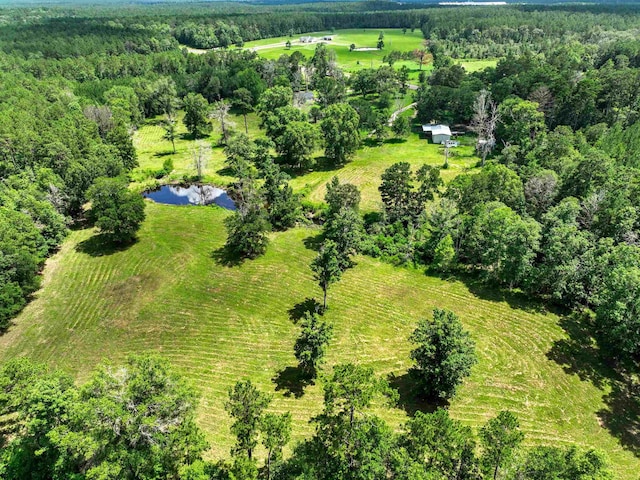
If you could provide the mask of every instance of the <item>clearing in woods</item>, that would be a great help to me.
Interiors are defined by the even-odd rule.
[[[443,146],[431,144],[419,131],[419,126],[414,125],[414,130],[406,139],[400,140],[390,138],[380,145],[366,139],[352,161],[337,170],[326,164],[321,148],[314,155],[318,163],[313,171],[302,174],[291,173],[292,177],[291,184],[296,192],[305,194],[306,198],[315,202],[323,202],[326,184],[334,176],[357,185],[361,190],[363,211],[380,210],[381,204],[378,188],[381,176],[385,169],[399,161],[409,162],[415,170],[425,163],[440,167],[444,162]],[[195,174],[190,152],[194,143],[188,136],[182,121],[178,120],[178,131],[180,136],[176,141],[176,154],[173,154],[171,143],[163,139],[163,130],[157,119],[149,121],[134,134],[134,141],[138,154],[140,166],[133,174],[133,179],[138,181],[136,188],[140,190],[157,185],[157,181],[148,179],[148,171],[160,169],[165,158],[172,158],[175,170],[161,183],[178,182]],[[479,159],[475,154],[473,137],[460,137],[461,146],[450,150],[449,169],[441,170],[441,175],[446,182],[460,173],[474,169]],[[220,146],[214,146],[205,169],[203,181],[223,187],[233,181],[232,177],[226,175],[224,149]],[[259,119],[254,113],[248,116],[249,136],[255,138],[264,136],[264,131],[259,129]],[[220,127],[214,122],[213,132],[204,141],[209,145],[215,144],[221,136]],[[236,131],[244,131],[244,121],[241,116],[231,115]],[[398,107],[404,105],[405,99],[399,99]]]
[[[246,43],[243,48],[255,50],[260,56],[270,59],[277,59],[283,54],[290,54],[298,50],[308,58],[311,58],[318,44],[322,42],[326,44],[327,48],[335,52],[337,65],[342,69],[348,72],[352,72],[366,68],[376,68],[387,64],[382,60],[390,51],[410,52],[418,49],[425,48],[422,32],[417,28],[413,33],[409,30],[404,34],[401,29],[348,29],[341,30],[310,33],[265,39]],[[416,80],[419,72],[419,63],[413,60],[403,60],[395,63],[394,67],[399,68],[404,64],[410,69],[410,79]],[[381,51],[376,48],[381,31],[384,35],[384,47]],[[300,37],[313,37],[319,40],[313,43],[300,43]],[[333,40],[325,41],[320,40],[325,36],[331,36]],[[291,41],[291,49],[286,48],[286,41]],[[352,44],[357,48],[353,51],[349,51]],[[428,63],[426,60],[422,68],[426,69]]]
[[[216,252],[225,243],[224,217],[230,213],[219,208],[162,206],[150,202],[138,242],[123,251],[105,248],[92,229],[74,230],[45,269],[43,286],[6,335],[0,337],[0,362],[23,354],[84,377],[103,358],[119,363],[127,354],[154,351],[163,354],[202,390],[199,419],[211,442],[211,457],[226,456],[231,445],[230,422],[223,408],[228,388],[239,379],[250,378],[264,391],[274,394],[273,411],[292,411],[295,440],[311,433],[308,419],[320,411],[322,401],[320,384],[300,389],[293,350],[297,329],[288,312],[307,298],[321,295],[309,269],[317,228],[298,228],[274,235],[265,257],[233,266],[222,265]],[[556,445],[573,442],[586,447],[595,446],[607,452],[620,478],[633,479],[640,463],[629,450],[625,450],[603,425],[613,418],[624,422],[624,412],[618,410],[607,383],[597,386],[572,372],[570,343],[561,325],[571,322],[517,296],[484,289],[473,282],[433,277],[411,268],[400,268],[366,257],[357,257],[357,263],[329,293],[328,319],[335,324],[335,336],[328,350],[328,366],[349,360],[373,367],[378,375],[396,375],[393,384],[401,389],[400,407],[392,409],[380,408],[378,413],[397,427],[417,408],[429,408],[407,395],[410,342],[406,340],[420,318],[429,317],[434,306],[456,311],[476,342],[480,361],[450,406],[452,416],[476,427],[503,408],[517,412],[529,444],[544,443]]]

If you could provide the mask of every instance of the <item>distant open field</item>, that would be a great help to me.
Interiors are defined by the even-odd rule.
[[[346,29],[333,32],[327,31],[296,35],[292,37],[287,36],[270,38],[246,43],[244,48],[253,49],[262,57],[275,60],[283,54],[289,54],[295,51],[299,51],[310,59],[319,41],[315,43],[300,43],[300,37],[309,36],[320,39],[325,36],[330,35],[333,40],[324,42],[328,48],[335,52],[338,65],[347,72],[352,72],[365,68],[377,68],[385,64],[383,58],[391,51],[395,50],[403,52],[411,51],[425,47],[425,42],[421,31],[417,30],[413,32],[409,30],[404,34],[401,29]],[[463,66],[469,72],[473,72],[497,65],[497,59],[466,59],[455,61]],[[399,68],[403,65],[410,69],[410,79],[416,81],[420,70],[418,61],[406,60],[394,63],[394,68]],[[380,31],[384,33],[384,50],[375,49]],[[428,57],[422,67],[423,70],[429,70],[430,57]],[[286,41],[291,41],[291,49],[286,48]],[[350,44],[357,46],[355,51],[350,51]],[[360,48],[374,48],[374,50],[357,50]]]
[[[366,68],[377,68],[385,64],[383,60],[384,56],[394,50],[405,52],[415,50],[424,47],[424,39],[420,30],[411,31],[407,30],[406,34],[400,29],[353,29],[349,30],[338,30],[333,33],[328,31],[302,34],[291,37],[286,36],[260,40],[253,42],[247,42],[244,47],[256,50],[263,58],[276,59],[283,54],[289,54],[298,50],[310,59],[318,43],[300,43],[300,37],[307,36],[321,38],[326,35],[331,35],[333,40],[325,43],[335,53],[338,66],[348,72],[352,72]],[[405,64],[410,70],[412,79],[416,79],[419,71],[419,64],[414,61],[402,61],[395,64],[396,69]],[[380,32],[384,32],[384,49],[380,50],[375,49]],[[292,45],[288,50],[285,45],[287,41],[291,41]],[[373,48],[374,50],[359,51],[358,48]],[[350,51],[350,44],[356,45],[356,50]]]
[[[455,63],[462,65],[467,72],[470,73],[483,70],[490,67],[494,67],[498,64],[498,59],[461,59],[459,60],[455,60]]]
[[[384,56],[394,50],[404,52],[409,52],[418,49],[425,48],[425,41],[420,30],[410,31],[403,33],[401,29],[344,29],[333,32],[329,31],[316,32],[262,39],[245,43],[243,48],[254,50],[262,57],[275,60],[284,54],[290,54],[297,50],[310,59],[319,43],[325,43],[329,49],[335,52],[337,65],[348,73],[367,68],[377,68],[386,64],[383,60]],[[418,62],[411,60],[403,60],[394,63],[394,68],[405,66],[410,70],[410,81],[417,81],[420,70],[432,71],[429,54],[421,67]],[[497,63],[497,59],[461,59],[454,62],[461,64],[470,73],[489,67],[494,67]],[[381,50],[375,49],[380,32],[384,33],[385,47]],[[313,43],[301,43],[300,38],[309,36],[319,39]],[[191,53],[205,53],[206,50],[187,48]],[[332,41],[320,40],[325,36],[332,36]],[[357,47],[354,51],[349,50],[352,43]],[[291,42],[291,48],[286,47],[287,40]]]
[[[322,400],[319,384],[300,391],[295,379],[293,347],[297,330],[287,312],[306,298],[321,295],[308,266],[315,253],[304,245],[320,231],[304,227],[273,235],[266,256],[234,267],[218,263],[216,252],[224,243],[225,233],[222,221],[228,212],[212,207],[166,207],[149,202],[138,242],[125,250],[109,249],[97,242],[94,229],[74,230],[59,252],[47,262],[43,287],[0,341],[0,362],[22,354],[66,370],[83,378],[102,358],[121,363],[127,354],[154,351],[163,354],[202,390],[198,419],[212,445],[210,457],[227,456],[231,445],[230,422],[223,408],[227,388],[239,379],[251,378],[261,389],[274,395],[273,411],[292,411],[295,440],[312,433],[307,419],[320,411]],[[415,408],[426,408],[406,394],[410,344],[406,339],[420,318],[429,317],[434,306],[456,311],[477,344],[479,363],[451,405],[451,414],[476,428],[503,408],[517,412],[529,444],[544,443],[559,445],[571,442],[606,450],[622,480],[636,478],[640,462],[599,423],[610,407],[602,398],[609,392],[606,382],[599,388],[567,371],[555,359],[567,337],[559,323],[568,320],[515,296],[488,290],[472,282],[426,276],[421,270],[395,267],[367,257],[357,257],[357,266],[347,272],[339,283],[330,289],[328,319],[335,324],[335,337],[328,350],[328,366],[349,360],[373,367],[378,375],[396,374],[395,384],[403,393],[400,408],[377,410],[396,428]]]

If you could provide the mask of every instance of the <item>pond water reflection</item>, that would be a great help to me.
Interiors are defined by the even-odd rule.
[[[225,190],[209,185],[198,185],[194,184],[189,186],[169,185],[164,185],[157,189],[144,192],[143,196],[152,200],[157,203],[175,205],[204,205],[215,204],[229,210],[236,210],[235,204]]]

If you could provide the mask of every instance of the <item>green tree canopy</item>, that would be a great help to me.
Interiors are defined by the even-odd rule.
[[[125,180],[121,178],[99,178],[87,192],[87,196],[91,202],[90,218],[101,231],[107,235],[114,241],[120,243],[128,242],[134,239],[145,217],[144,209],[146,205],[141,195],[129,190]]]
[[[342,273],[340,258],[341,256],[338,250],[336,243],[330,240],[326,240],[321,247],[317,256],[312,262],[311,267],[314,277],[323,291],[323,311],[327,309],[327,293],[330,285],[340,280]]]
[[[315,312],[307,312],[307,313],[301,324],[301,332],[294,346],[294,353],[299,363],[299,367],[306,376],[310,378],[315,378],[319,367],[322,363],[326,348],[332,337],[333,328],[331,324],[319,318]]]
[[[524,434],[521,432],[518,419],[511,411],[501,411],[497,417],[490,419],[480,431],[480,435],[482,448],[482,462],[486,473],[496,479],[500,468],[507,464],[524,438]]]
[[[456,389],[471,372],[471,368],[477,363],[475,345],[468,332],[464,330],[459,318],[451,311],[438,309],[434,309],[432,321],[426,320],[421,320],[409,339],[416,347],[411,353],[411,357],[415,364],[411,371],[420,384],[424,394],[433,398],[442,399],[448,399],[455,395]]]
[[[252,459],[253,455],[253,451],[258,443],[258,435],[263,417],[264,411],[269,405],[271,401],[271,397],[261,392],[254,386],[250,380],[237,382],[234,387],[229,389],[229,397],[225,405],[225,409],[233,419],[231,430],[236,437],[236,443],[233,449],[233,453],[246,453],[247,458]]]
[[[203,136],[211,131],[211,125],[208,119],[208,113],[209,105],[206,99],[200,94],[188,93],[183,100],[183,106],[185,113],[183,120],[185,126],[189,132],[195,139]]]
[[[343,164],[354,154],[360,143],[359,126],[359,118],[357,113],[350,105],[342,103],[331,105],[325,110],[324,118],[321,124],[321,129],[323,134],[325,146],[325,156],[337,164]]]

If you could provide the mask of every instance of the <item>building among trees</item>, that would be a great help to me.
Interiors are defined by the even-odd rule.
[[[452,134],[449,126],[445,125],[437,124],[430,124],[426,125],[422,125],[422,131],[427,135],[431,135],[432,140],[434,144],[442,144],[449,140],[450,140]]]

